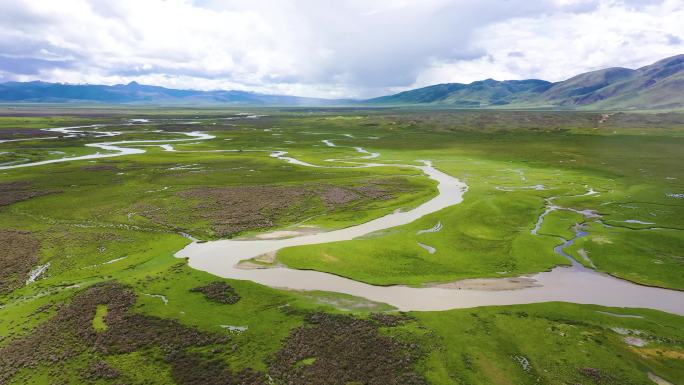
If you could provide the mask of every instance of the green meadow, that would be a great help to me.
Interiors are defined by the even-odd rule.
[[[437,195],[436,184],[414,168],[395,166],[425,160],[469,185],[462,202],[407,224],[348,241],[288,248],[278,252],[273,263],[295,268],[322,271],[373,284],[421,286],[470,278],[517,277],[571,263],[553,249],[574,235],[578,225],[587,233],[565,251],[586,267],[640,284],[684,291],[684,113],[617,113],[604,121],[600,113],[536,111],[484,111],[385,109],[292,109],[56,108],[5,110],[0,118],[0,167],[106,152],[84,144],[139,140],[175,140],[172,152],[153,144],[133,145],[146,153],[0,170],[0,277],[13,285],[0,285],[0,384],[190,384],[186,372],[200,381],[228,384],[308,383],[521,384],[654,384],[680,384],[684,375],[684,317],[647,309],[626,309],[564,303],[550,303],[402,313],[388,305],[337,293],[274,289],[248,281],[224,279],[193,269],[173,255],[189,243],[188,235],[201,241],[252,236],[275,230],[324,231],[347,227],[419,205]],[[217,282],[228,284],[241,298],[233,305],[210,300],[212,296],[195,290]],[[376,363],[359,362],[314,341],[338,341],[338,349],[378,358]],[[96,124],[87,134],[71,137],[41,129]],[[288,156],[323,168],[301,166],[270,156],[272,151],[286,151]],[[405,377],[383,377],[382,365],[405,367]],[[196,130],[214,136],[204,141],[185,135]],[[355,146],[381,156],[365,160]],[[41,341],[32,356],[25,353],[30,341]],[[388,166],[360,168],[358,162],[378,162]],[[79,305],[84,310],[81,322],[71,320]],[[44,272],[30,281],[31,272],[42,265]],[[353,335],[364,335],[370,343],[354,342]],[[95,134],[111,130],[120,134],[110,137]],[[439,224],[440,231],[423,232]]]

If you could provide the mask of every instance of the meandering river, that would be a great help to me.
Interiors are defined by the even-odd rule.
[[[375,286],[324,272],[277,267],[261,269],[245,269],[238,267],[238,262],[287,247],[316,244],[354,239],[370,233],[406,224],[426,215],[461,202],[467,186],[457,179],[436,169],[428,161],[421,166],[369,163],[364,166],[387,166],[418,167],[428,177],[438,182],[438,195],[426,203],[406,212],[396,212],[362,224],[344,229],[283,239],[269,239],[268,234],[256,240],[229,239],[201,243],[193,242],[175,255],[181,258],[187,258],[191,267],[225,278],[248,280],[271,287],[295,290],[321,290],[348,294],[391,305],[403,311],[445,310],[490,305],[506,305],[558,301],[621,307],[643,307],[684,315],[684,292],[639,285],[585,268],[574,261],[571,267],[557,267],[548,272],[543,272],[526,277],[527,287],[507,290],[486,290],[439,287]],[[286,161],[304,166],[325,167],[302,162],[292,162],[293,158],[287,158]],[[555,250],[566,256],[562,246]],[[326,145],[333,147],[333,143],[327,139]],[[492,278],[492,282],[507,278]]]
[[[188,136],[189,138],[157,140],[138,140],[89,143],[84,146],[111,152],[97,153],[79,156],[57,158],[47,160],[0,166],[0,170],[20,168],[83,160],[91,160],[112,157],[145,153],[146,151],[142,149],[131,147],[129,146],[146,146],[155,145],[160,147],[167,151],[173,147],[168,143],[213,139],[215,136],[197,131],[192,132],[171,132],[169,133]],[[121,132],[109,131],[89,131],[84,129],[96,129],[108,126],[95,124],[94,125],[42,129],[45,131],[62,133],[65,138],[91,135],[95,138],[108,137],[114,137],[122,134]],[[44,138],[22,139],[20,140],[52,139],[60,139],[57,137]]]
[[[225,278],[248,280],[272,287],[296,290],[321,290],[348,294],[391,305],[401,310],[442,310],[490,305],[506,305],[558,301],[621,307],[643,307],[684,315],[684,292],[639,285],[588,269],[575,262],[569,267],[557,267],[551,270],[521,278],[527,284],[518,288],[502,290],[459,289],[460,285],[441,285],[437,287],[377,286],[322,272],[281,267],[248,270],[237,267],[238,262],[287,247],[350,240],[378,231],[410,223],[423,216],[460,203],[467,188],[463,182],[434,168],[430,162],[422,161],[422,165],[406,165],[352,162],[357,167],[391,166],[398,167],[413,167],[419,169],[428,177],[438,182],[438,195],[410,211],[393,213],[359,225],[333,231],[304,235],[283,239],[269,239],[268,233],[257,240],[221,240],[202,243],[193,242],[177,253],[176,257],[187,258],[190,266]],[[190,138],[159,140],[116,141],[86,145],[108,152],[74,157],[61,158],[0,167],[6,169],[37,166],[56,163],[145,153],[138,146],[158,145],[167,151],[173,149],[169,143],[212,139],[211,135],[199,132],[182,133]],[[270,156],[304,167],[330,167],[306,163],[285,155],[284,151],[258,150],[269,152]],[[101,125],[47,129],[53,132],[70,135],[82,135],[84,128],[101,128]],[[360,147],[353,147],[358,153],[367,155],[358,158],[364,160],[378,157],[380,153],[371,153]],[[117,137],[118,132],[90,131],[91,135]],[[563,250],[572,240],[556,248],[557,252],[571,259]],[[493,283],[511,278],[494,278],[486,281]],[[336,147],[332,140],[324,140],[327,146]]]

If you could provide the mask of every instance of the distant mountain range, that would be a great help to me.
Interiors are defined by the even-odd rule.
[[[440,84],[366,100],[337,100],[278,95],[271,95],[242,91],[210,91],[180,90],[140,84],[134,82],[124,85],[82,85],[40,82],[16,82],[0,83],[0,103],[28,102],[41,103],[56,103],[153,104],[209,104],[255,106],[347,106],[355,105],[372,106],[430,106],[460,108],[557,108],[580,109],[684,109],[684,55],[677,55],[638,69],[610,68],[584,73],[563,81],[555,83],[537,79],[500,81],[489,79],[468,84],[454,83]]]
[[[0,103],[23,102],[46,103],[76,103],[133,104],[216,104],[270,106],[312,106],[338,104],[346,101],[280,95],[270,95],[244,91],[231,90],[227,91],[220,90],[214,91],[181,90],[149,85],[143,85],[133,82],[123,85],[80,85],[34,81],[30,82],[14,82],[0,83]]]
[[[364,102],[375,105],[428,105],[473,108],[512,107],[555,107],[601,109],[684,109],[684,55],[678,55],[635,70],[624,68],[610,68],[584,73],[563,81],[554,83],[536,79],[513,81],[498,81],[490,79],[467,84],[453,83],[435,85],[368,100]]]

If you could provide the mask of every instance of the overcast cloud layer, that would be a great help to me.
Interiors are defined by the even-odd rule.
[[[537,78],[554,81],[563,80],[578,73],[613,66],[635,68],[684,51],[684,0],[359,0],[58,0],[0,0],[0,81],[40,80],[58,82],[112,84],[134,81],[177,88],[208,89],[242,89],[262,92],[324,97],[369,97],[436,83],[467,82],[488,78],[503,79]]]

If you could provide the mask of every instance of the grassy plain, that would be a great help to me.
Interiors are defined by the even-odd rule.
[[[530,233],[545,207],[545,198],[556,197],[553,204],[577,210],[595,210],[606,225],[623,226],[632,243],[642,245],[626,253],[620,248],[602,247],[592,238],[620,244],[613,227],[591,226],[591,236],[581,242],[588,255],[600,255],[595,262],[598,269],[642,283],[682,289],[684,284],[676,275],[682,268],[682,200],[673,195],[682,190],[682,169],[676,165],[683,161],[681,126],[674,125],[669,128],[639,128],[642,123],[633,122],[624,129],[587,120],[590,114],[567,114],[567,122],[557,121],[524,124],[510,117],[510,128],[488,127],[464,129],[469,124],[468,113],[443,113],[438,126],[427,132],[416,128],[401,130],[396,126],[423,127],[416,117],[408,114],[375,120],[374,132],[381,138],[381,146],[370,149],[382,151],[382,159],[405,161],[427,158],[433,160],[437,167],[466,181],[470,187],[463,203],[377,237],[370,239],[287,249],[279,253],[279,259],[289,266],[322,270],[377,284],[417,284],[479,276],[515,275],[544,270],[567,261],[553,254],[553,247],[561,242],[558,236],[570,238],[574,223],[597,221],[566,210],[553,212],[536,237]],[[417,235],[418,230],[430,228],[440,220],[444,226],[442,232]],[[655,230],[624,222],[635,220],[654,223],[653,227],[660,227],[673,230]],[[429,254],[417,246],[418,241],[437,248],[435,254]],[[434,125],[436,113],[428,115],[426,126]],[[643,252],[649,247],[657,248],[655,253]],[[654,231],[660,241],[651,243]],[[585,195],[591,188],[599,194]],[[641,266],[637,273],[630,266]],[[654,264],[653,255],[660,256]]]
[[[294,165],[253,150],[288,151],[288,155],[312,164],[350,166],[337,158],[358,158],[357,146],[382,155],[371,162],[406,164],[429,158],[439,169],[466,181],[469,187],[463,202],[409,224],[353,241],[286,249],[277,254],[278,261],[292,267],[325,271],[376,284],[421,284],[465,278],[511,276],[546,270],[568,262],[552,248],[573,235],[573,225],[584,222],[589,233],[569,250],[578,261],[588,264],[582,253],[600,270],[641,283],[684,290],[684,201],[677,194],[684,193],[684,114],[616,114],[602,122],[602,113],[286,109],[249,112],[268,115],[255,119],[224,109],[189,110],[44,109],[40,111],[5,110],[0,120],[0,141],[44,136],[43,128],[112,123],[95,131],[119,131],[116,138],[81,137],[0,142],[0,163],[34,161],[95,153],[86,143],[126,140],[183,139],[182,132],[203,131],[216,138],[172,143],[176,152],[145,146],[146,154],[0,170],[3,199],[0,208],[0,230],[25,232],[40,242],[35,267],[50,264],[37,280],[0,296],[0,347],[5,353],[58,317],[65,306],[104,282],[119,282],[136,294],[130,311],[157,325],[170,320],[196,334],[207,333],[229,340],[178,349],[197,362],[195,375],[213,375],[206,383],[241,383],[231,376],[246,370],[276,374],[280,358],[288,356],[288,339],[321,325],[345,325],[338,329],[320,331],[325,337],[344,341],[352,325],[376,339],[371,329],[420,353],[409,366],[430,384],[650,384],[649,372],[676,384],[684,377],[683,317],[641,309],[615,309],[559,303],[413,313],[394,326],[373,320],[372,313],[396,314],[388,306],[341,294],[276,290],[245,281],[223,280],[190,268],[172,255],[189,242],[180,232],[205,240],[254,234],[274,229],[341,228],[420,204],[436,194],[434,184],[413,169],[397,167],[319,169]],[[10,361],[0,361],[0,383],[17,384],[79,383],[188,384],[167,345],[146,345],[117,350],[101,342],[75,355],[40,360],[14,373]],[[101,339],[117,332],[115,303],[100,301],[83,329]],[[214,302],[191,290],[218,281],[229,283],[241,297],[233,306]],[[292,365],[290,375],[303,375],[331,367],[321,351],[318,357],[304,357]],[[577,210],[594,210],[601,217],[585,217],[573,211],[559,210],[547,215],[536,235],[531,232],[551,197],[554,205]],[[312,323],[310,317],[319,312],[352,316],[371,323],[349,324],[338,320]],[[263,205],[264,195],[275,192],[289,198],[277,207]],[[260,207],[247,222],[235,219],[252,207]],[[76,341],[58,349],[64,353],[83,341],[58,328]],[[417,234],[441,222],[441,231]],[[150,123],[129,124],[131,118],[152,119]],[[418,242],[437,248],[433,255],[420,247]],[[355,381],[372,384],[380,382],[361,376]],[[350,374],[338,367],[339,377]]]

